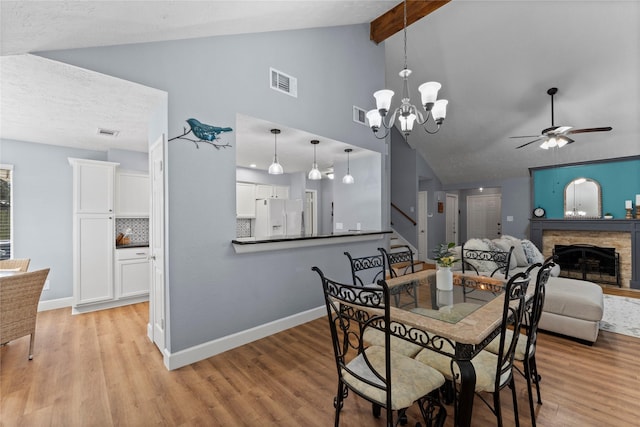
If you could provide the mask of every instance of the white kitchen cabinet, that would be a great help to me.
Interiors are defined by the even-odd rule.
[[[113,275],[113,255],[115,224],[114,217],[114,182],[117,163],[70,158],[69,161],[73,168],[73,293],[74,307],[110,301],[114,298]]]
[[[116,297],[121,298],[145,295],[149,294],[150,281],[149,248],[147,247],[136,248],[116,249],[115,278]]]
[[[115,205],[116,215],[120,217],[148,217],[150,209],[150,184],[149,175],[144,173],[123,171],[117,171],[116,176]]]
[[[107,162],[81,159],[69,158],[69,162],[73,167],[73,189],[74,213],[82,214],[85,213],[89,214],[93,213],[97,214],[114,212],[114,184],[115,170],[118,163]]]
[[[274,186],[273,189],[273,196],[274,198],[283,199],[289,199],[289,186]]]
[[[113,214],[77,214],[74,223],[74,305],[97,303],[114,299],[113,276],[113,245],[114,223]]]
[[[135,290],[127,290],[128,294],[124,295],[115,287],[114,274],[115,222],[114,202],[115,174],[118,163],[70,158],[69,161],[73,168],[73,302],[72,313],[79,313],[144,301],[149,295],[136,294]]]
[[[289,186],[276,186],[272,185],[256,184],[256,199],[267,199],[271,198],[288,199],[289,197]]]
[[[242,183],[238,182],[236,185],[236,218],[255,218],[256,212],[255,206],[256,194],[256,185],[251,183]]]

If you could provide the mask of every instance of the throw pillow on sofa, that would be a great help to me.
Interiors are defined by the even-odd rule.
[[[535,245],[529,240],[524,239],[520,241],[523,248],[529,264],[544,263],[544,257]]]
[[[529,264],[520,239],[518,239],[512,236],[507,235],[503,235],[503,239],[510,241],[514,247],[513,251],[512,256],[515,256],[517,263],[517,267],[527,267]]]

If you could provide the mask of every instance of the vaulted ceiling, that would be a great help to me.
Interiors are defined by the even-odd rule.
[[[640,155],[640,2],[631,1],[577,1],[545,2],[521,0],[501,1],[455,1],[438,3],[438,8],[409,26],[407,33],[410,98],[419,103],[418,84],[432,79],[443,83],[440,96],[450,100],[445,126],[436,136],[417,129],[408,137],[409,144],[422,154],[443,183],[452,185],[527,175],[530,167]],[[163,97],[159,91],[104,76],[91,76],[78,69],[45,71],[25,68],[21,61],[37,63],[39,58],[4,56],[41,51],[253,32],[368,23],[397,5],[399,1],[215,1],[207,2],[151,1],[144,2],[70,1],[30,2],[1,0],[1,15],[1,137],[48,143],[70,143],[62,134],[72,123],[53,123],[54,129],[27,130],[29,122],[16,116],[22,111],[32,118],[43,105],[28,103],[30,87],[56,91],[54,100],[64,92],[77,95],[78,91],[63,90],[75,80],[105,79],[105,90],[99,95],[116,102],[123,92],[140,95],[138,111],[156,104]],[[555,124],[578,128],[612,126],[611,132],[574,135],[575,142],[558,150],[541,150],[536,143],[518,150],[514,148],[527,140],[508,138],[515,135],[535,135],[551,125],[550,99],[546,92],[551,86],[559,89],[555,99]],[[386,86],[396,92],[392,106],[398,106],[402,80],[397,76],[404,62],[402,30],[385,40]],[[128,112],[127,120],[112,113],[107,127],[139,126],[137,115]],[[84,141],[94,141],[91,150],[110,143],[95,133],[98,125],[92,124]],[[409,2],[410,10],[427,2]],[[373,96],[370,104],[361,108],[374,108]],[[56,103],[50,109],[61,108]]]

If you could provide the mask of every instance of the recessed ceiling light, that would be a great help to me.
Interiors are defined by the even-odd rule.
[[[248,166],[251,168],[256,168],[257,166],[257,165],[253,163]]]

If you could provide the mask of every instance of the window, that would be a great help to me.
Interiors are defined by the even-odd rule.
[[[0,259],[10,259],[12,254],[11,242],[12,220],[12,211],[11,207],[12,191],[12,175],[13,167],[9,165],[0,165]]]

